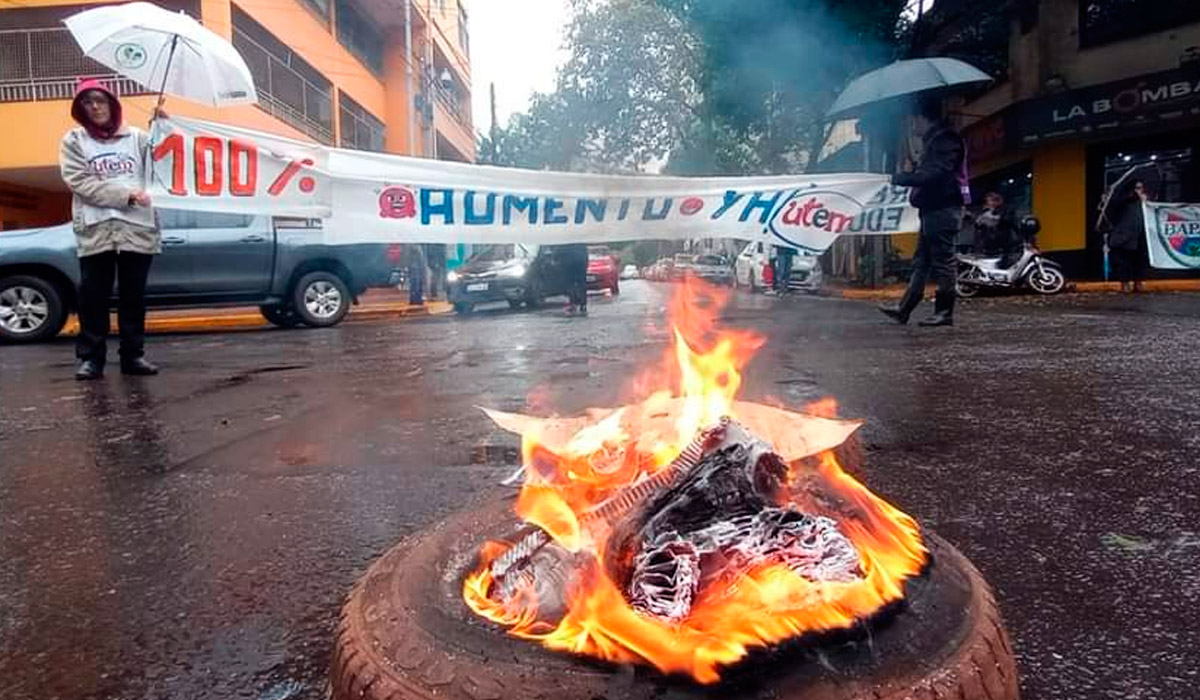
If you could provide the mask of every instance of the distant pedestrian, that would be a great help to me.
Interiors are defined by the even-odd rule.
[[[429,298],[437,299],[445,294],[446,288],[447,260],[445,244],[428,244],[427,249],[427,258],[430,271],[430,283]]]
[[[788,291],[795,252],[795,250],[789,247],[775,246],[776,255],[775,259],[773,283],[774,291],[778,294],[782,294]]]
[[[424,291],[427,262],[423,244],[406,244],[404,248],[404,261],[406,268],[406,272],[409,296],[409,303],[413,305],[424,305]]]
[[[566,286],[568,290],[569,302],[567,310],[568,315],[587,316],[587,280],[588,252],[586,244],[568,244],[561,247],[561,259],[563,263],[563,273],[566,277]]]
[[[969,203],[969,187],[966,169],[966,152],[964,140],[943,117],[940,101],[923,99],[914,118],[914,130],[923,135],[923,147],[920,159],[913,171],[894,174],[892,184],[911,187],[910,202],[920,213],[920,233],[910,283],[899,305],[895,307],[880,307],[882,312],[899,323],[906,324],[911,313],[922,301],[926,282],[931,272],[937,283],[934,315],[920,322],[922,326],[952,326],[956,292],[956,271],[955,242],[962,219],[964,205]]]
[[[75,377],[79,380],[93,380],[102,377],[107,358],[107,336],[110,330],[109,303],[115,278],[119,288],[120,371],[132,375],[157,375],[157,367],[144,359],[145,288],[153,256],[161,252],[161,240],[154,211],[146,187],[148,134],[122,123],[122,106],[115,94],[96,80],[84,80],[78,85],[71,106],[71,117],[80,125],[66,132],[60,146],[60,175],[72,193],[73,226],[80,265],[80,286],[78,294],[79,334],[75,342],[77,362]]]
[[[1144,223],[1143,202],[1149,198],[1143,180],[1130,180],[1111,195],[1115,213],[1113,229],[1107,238],[1116,278],[1121,281],[1122,292],[1142,292],[1147,262],[1146,236]]]

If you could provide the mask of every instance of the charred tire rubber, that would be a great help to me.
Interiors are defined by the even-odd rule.
[[[934,562],[928,573],[908,583],[906,602],[865,636],[825,641],[819,659],[809,646],[759,653],[727,671],[720,685],[702,687],[642,669],[633,672],[544,650],[532,642],[513,638],[468,610],[461,598],[462,577],[474,564],[479,543],[512,533],[511,503],[500,501],[456,515],[418,536],[399,544],[374,563],[352,590],[342,612],[331,663],[332,700],[371,698],[394,700],[624,699],[773,697],[782,700],[938,700],[1019,700],[1017,673],[1011,646],[991,591],[976,569],[953,547],[934,535],[926,534]]]
[[[326,271],[316,271],[304,275],[297,283],[292,293],[292,307],[304,324],[313,327],[331,327],[341,322],[349,312],[352,301],[352,296],[348,286],[337,274]]]
[[[263,305],[259,307],[260,312],[267,321],[276,326],[282,328],[293,328],[303,323],[301,319],[294,309],[282,305],[273,304],[269,305]]]
[[[56,336],[64,326],[68,316],[62,295],[56,285],[40,277],[29,275],[14,275],[0,279],[0,342],[11,343],[33,343],[48,340]]]

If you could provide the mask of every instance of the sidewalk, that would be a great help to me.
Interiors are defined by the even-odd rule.
[[[147,313],[146,330],[151,333],[211,332],[216,331],[268,328],[273,327],[261,314],[256,306],[243,307],[223,307],[200,309],[152,309]],[[444,314],[453,310],[447,301],[430,301],[422,306],[409,305],[406,294],[392,289],[372,289],[363,294],[344,322],[408,318]],[[77,319],[72,315],[60,335],[75,335],[78,330]],[[116,319],[114,313],[112,325],[116,329]]]
[[[827,282],[820,292],[820,296],[827,296],[860,300],[897,300],[903,296],[907,285],[897,284],[874,289],[839,286]],[[1148,280],[1144,282],[1145,292],[1154,293],[1179,292],[1200,292],[1200,279],[1174,279],[1170,280]],[[1120,293],[1120,282],[1084,281],[1069,282],[1063,293]],[[932,297],[936,289],[932,284],[926,287],[926,296]]]

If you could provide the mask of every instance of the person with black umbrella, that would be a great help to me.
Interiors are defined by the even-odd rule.
[[[1143,204],[1148,197],[1144,180],[1131,178],[1114,189],[1110,198],[1115,212],[1113,227],[1109,234],[1107,243],[1114,263],[1113,270],[1124,292],[1142,292],[1147,262],[1146,239]]]
[[[913,125],[916,132],[923,135],[923,149],[918,163],[912,171],[895,174],[891,179],[894,185],[911,187],[910,203],[920,211],[920,233],[910,283],[899,305],[894,307],[879,307],[884,314],[901,324],[906,324],[911,313],[922,300],[927,279],[932,274],[937,284],[934,314],[919,323],[923,326],[952,326],[956,294],[956,267],[955,244],[965,205],[969,203],[969,188],[966,170],[966,150],[964,140],[944,117],[940,100],[925,96],[919,102]]]

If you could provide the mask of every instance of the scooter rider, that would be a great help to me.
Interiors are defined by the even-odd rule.
[[[977,235],[981,242],[982,253],[987,256],[1001,256],[997,265],[998,269],[1008,269],[1019,260],[1023,252],[1023,245],[1018,232],[1018,226],[1015,216],[1007,209],[1003,196],[996,192],[988,192],[984,199],[984,207],[975,218],[975,224]]]

